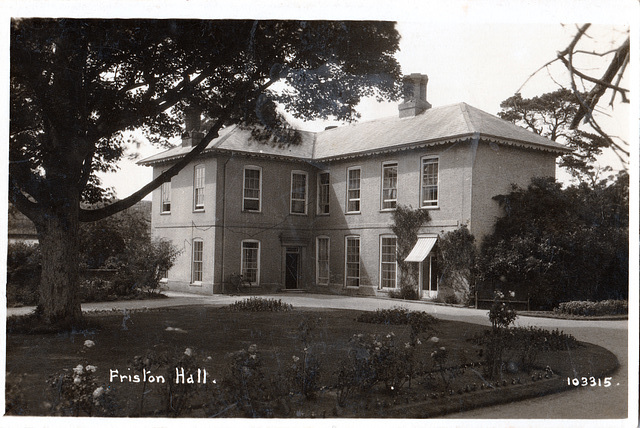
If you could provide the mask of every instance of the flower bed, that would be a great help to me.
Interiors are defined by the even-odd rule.
[[[436,330],[413,334],[410,324],[374,324],[355,321],[353,311],[331,310],[307,310],[281,312],[232,312],[227,309],[197,307],[131,313],[125,319],[119,314],[98,314],[89,316],[101,328],[54,335],[9,334],[7,344],[7,381],[11,388],[6,402],[12,414],[34,415],[93,414],[118,416],[241,417],[427,417],[460,410],[460,402],[469,408],[528,396],[533,390],[538,395],[561,387],[574,372],[598,376],[615,367],[615,357],[601,348],[585,345],[571,350],[571,360],[565,351],[541,352],[531,370],[514,369],[507,364],[490,380],[486,375],[485,345],[476,340],[487,329],[481,326],[452,321],[437,321]],[[51,376],[63,382],[59,388],[44,387]],[[536,331],[531,334],[533,343],[545,335]],[[33,342],[38,342],[38,352],[33,352]],[[193,383],[175,383],[191,378]],[[167,383],[157,382],[163,376]]]
[[[560,303],[558,307],[554,308],[554,312],[558,313],[582,316],[594,316],[613,315],[628,314],[628,301],[624,300],[607,300],[598,302],[588,301],[573,301]]]

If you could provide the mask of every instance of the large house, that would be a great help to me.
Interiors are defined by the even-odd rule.
[[[501,211],[493,196],[509,191],[511,183],[526,186],[534,176],[555,176],[555,157],[569,151],[563,146],[463,103],[434,108],[426,100],[427,75],[413,74],[404,79],[413,90],[399,107],[399,116],[338,127],[331,127],[321,132],[302,132],[299,144],[286,146],[255,141],[248,130],[235,126],[225,128],[192,163],[153,193],[152,235],[169,240],[184,250],[165,278],[170,289],[207,294],[228,292],[234,279],[241,275],[244,283],[260,290],[310,290],[336,293],[377,295],[400,287],[396,251],[397,240],[390,229],[393,212],[399,204],[430,211],[431,221],[420,230],[418,241],[406,260],[420,264],[419,292],[423,298],[437,297],[438,285],[434,247],[439,235],[465,225],[479,242],[490,231]],[[188,152],[202,137],[199,112],[188,118],[182,145],[141,161],[141,165],[152,166],[155,178]]]

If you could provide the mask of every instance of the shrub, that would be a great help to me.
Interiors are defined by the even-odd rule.
[[[109,300],[114,295],[113,284],[109,281],[101,279],[83,279],[80,284],[80,294],[82,302],[95,302]]]
[[[436,318],[422,311],[409,311],[405,308],[396,308],[390,309],[379,309],[374,312],[366,312],[358,316],[357,321],[366,323],[396,325],[410,325],[412,340],[416,339],[418,334],[434,331],[434,326],[437,322]]]
[[[557,308],[554,308],[554,312],[573,315],[586,316],[614,315],[623,314],[628,314],[628,301],[624,300],[606,300],[604,301],[595,302],[589,301],[573,301],[560,303]]]
[[[118,274],[114,283],[114,289],[118,295],[125,296],[137,290],[143,291],[151,294],[156,292],[159,288],[162,277],[162,272],[169,270],[182,250],[180,250],[168,241],[164,240],[159,240],[149,241],[142,240],[134,242],[130,242],[124,255],[123,259],[107,261],[119,270]]]
[[[249,346],[247,350],[241,350],[231,354],[231,363],[227,374],[222,381],[222,385],[228,402],[233,403],[237,403],[239,407],[245,411],[246,416],[258,417],[262,416],[264,404],[271,398],[269,393],[270,389],[265,376],[263,369],[262,359],[257,350],[257,346],[254,344]]]
[[[418,300],[419,298],[418,292],[416,288],[416,285],[408,281],[403,281],[399,289],[396,289],[389,292],[389,297],[398,299],[409,300]]]
[[[420,229],[431,220],[428,210],[414,209],[410,206],[398,205],[393,213],[393,222],[391,229],[397,238],[397,251],[396,258],[400,274],[400,282],[401,286],[399,291],[390,293],[390,297],[400,298],[408,300],[417,300],[419,297],[417,292],[418,274],[418,264],[404,261],[416,243],[418,238],[418,233]]]
[[[9,306],[24,305],[36,305],[38,302],[38,292],[41,270],[39,245],[29,245],[22,243],[9,244],[7,250],[7,302]]]
[[[79,364],[71,370],[66,369],[61,373],[50,378],[49,384],[57,392],[52,410],[55,415],[79,416],[83,414],[87,416],[108,416],[113,414],[115,409],[113,400],[110,394],[112,390],[107,386],[98,384],[95,375],[96,367],[88,364]]]
[[[230,305],[229,308],[234,311],[261,312],[278,312],[289,311],[293,309],[293,305],[282,302],[279,298],[278,300],[270,298],[251,297],[247,299],[237,301]]]
[[[470,286],[474,281],[474,269],[476,258],[476,247],[474,244],[475,238],[469,231],[465,224],[457,229],[440,236],[437,248],[440,274],[439,290],[449,290],[443,297],[444,303],[457,303],[466,301],[469,298]]]
[[[183,352],[177,353],[165,360],[167,365],[166,378],[166,382],[161,385],[161,389],[165,413],[167,417],[177,417],[181,415],[192,408],[192,400],[198,392],[196,385],[184,382],[191,374],[193,377],[198,370],[198,365],[195,356],[195,352],[190,348],[186,348]],[[184,378],[179,382],[177,376],[182,376],[184,373]]]

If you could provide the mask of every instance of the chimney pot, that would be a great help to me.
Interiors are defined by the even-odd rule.
[[[413,117],[431,108],[431,104],[427,100],[427,90],[428,76],[424,74],[413,73],[403,77],[403,87],[404,101],[398,106],[399,112],[399,117]]]

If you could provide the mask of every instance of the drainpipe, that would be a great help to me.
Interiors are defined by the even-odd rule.
[[[224,267],[225,269],[225,258],[224,260],[226,242],[225,238],[226,220],[226,175],[227,163],[230,161],[231,157],[228,157],[223,164],[222,185],[222,225],[221,229],[222,239],[222,244],[221,267],[220,271],[221,273],[221,288],[222,294],[224,294],[226,285]]]

